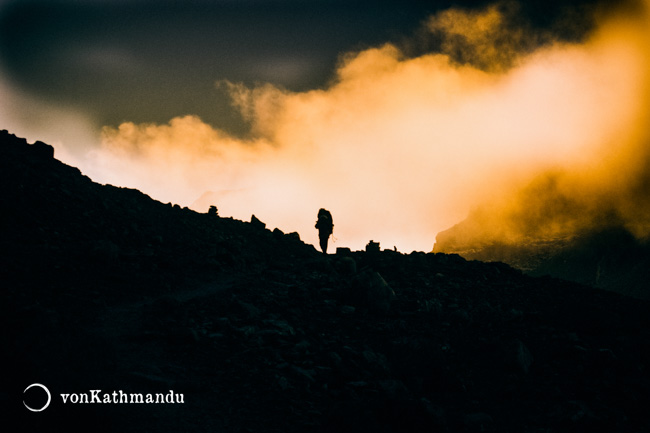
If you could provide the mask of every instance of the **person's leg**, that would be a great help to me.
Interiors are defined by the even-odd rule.
[[[320,246],[323,253],[326,254],[327,252],[328,240],[329,236],[320,236],[319,238],[320,242]]]

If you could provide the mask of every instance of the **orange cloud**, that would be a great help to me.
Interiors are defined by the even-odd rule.
[[[371,239],[403,251],[430,250],[437,233],[464,218],[478,203],[491,202],[497,209],[492,220],[507,221],[525,202],[518,190],[551,169],[571,173],[563,186],[569,195],[589,190],[598,197],[621,188],[628,190],[645,166],[637,161],[643,137],[639,126],[647,111],[647,25],[642,18],[620,17],[604,23],[588,41],[580,44],[546,43],[532,51],[528,36],[507,26],[495,7],[479,13],[450,10],[428,20],[430,30],[450,35],[448,43],[462,35],[461,47],[467,51],[463,62],[442,53],[409,58],[393,44],[344,55],[329,88],[295,93],[266,84],[253,88],[227,82],[235,106],[251,124],[251,139],[236,138],[191,116],[172,119],[168,125],[137,125],[130,123],[103,130],[102,144],[85,168],[94,179],[138,188],[158,199],[190,205],[207,191],[213,191],[196,205],[204,212],[211,199],[223,215],[246,219],[253,213],[272,227],[299,232],[304,240],[316,244],[315,215],[320,206],[333,211],[338,246],[361,248]],[[513,31],[517,42],[507,54],[498,52],[491,40]]]

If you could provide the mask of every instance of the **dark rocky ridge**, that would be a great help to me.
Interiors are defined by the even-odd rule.
[[[80,172],[53,159],[49,145],[31,144],[1,131],[0,142],[3,203],[1,247],[3,352],[7,367],[1,390],[6,425],[20,425],[23,431],[51,431],[402,432],[406,431],[471,432],[650,432],[647,410],[650,399],[650,303],[552,278],[532,278],[502,263],[469,262],[457,255],[390,252],[353,252],[324,257],[294,235],[268,231],[259,220],[248,223],[162,204],[137,191],[95,184]],[[58,394],[93,390],[150,393],[183,392],[184,405],[62,404]],[[51,408],[35,415],[22,407],[23,391],[31,383],[44,383],[54,394]]]
[[[532,237],[518,243],[494,241],[486,242],[479,240],[479,236],[472,236],[472,230],[467,230],[465,225],[475,226],[479,224],[471,214],[466,220],[438,234],[434,248],[434,252],[456,253],[469,260],[494,261],[504,262],[533,276],[547,275],[643,299],[650,300],[650,240],[645,241],[637,239],[619,223],[613,221],[596,228],[585,229],[569,236],[546,240]]]

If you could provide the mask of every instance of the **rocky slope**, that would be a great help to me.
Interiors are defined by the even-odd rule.
[[[419,431],[460,432],[635,432],[650,431],[647,409],[650,398],[650,305],[646,302],[552,278],[532,278],[504,264],[467,261],[457,255],[414,253],[407,255],[391,251],[348,252],[325,256],[301,242],[298,235],[267,230],[259,219],[243,222],[160,203],[137,191],[95,184],[80,172],[53,159],[51,147],[39,142],[32,145],[5,132],[0,132],[0,173],[3,201],[1,247],[3,354],[7,366],[0,391],[7,425],[20,425],[23,431],[57,431],[392,432]],[[101,392],[149,393],[183,393],[183,404],[63,404],[60,394]],[[51,406],[41,413],[30,413],[22,404],[42,405],[36,392],[22,393],[32,383],[44,383],[53,394]]]
[[[541,240],[533,237],[519,243],[492,241],[487,243],[478,241],[478,237],[473,237],[464,227],[478,224],[470,218],[445,231],[438,234],[434,248],[435,252],[457,253],[469,260],[496,261],[504,262],[533,276],[548,275],[650,301],[650,242],[637,239],[621,225],[616,223],[606,224],[597,229],[584,230],[569,237]]]

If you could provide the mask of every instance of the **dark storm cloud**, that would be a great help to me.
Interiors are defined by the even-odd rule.
[[[247,83],[267,82],[294,90],[323,87],[331,77],[340,54],[389,41],[402,42],[412,40],[413,33],[430,14],[450,6],[450,1],[291,1],[287,0],[209,1],[100,1],[59,1],[8,1],[0,4],[0,65],[12,84],[22,91],[57,104],[63,104],[83,112],[101,125],[115,125],[125,120],[163,122],[177,115],[196,114],[211,123],[238,133],[246,126],[230,108],[229,100],[214,83],[219,80]],[[533,1],[521,6],[522,15],[536,25],[549,26],[570,3]],[[472,8],[488,2],[479,1],[452,2]],[[430,40],[423,45],[410,44],[417,49],[432,49]]]
[[[416,7],[392,5],[384,8],[371,8],[359,2],[305,2],[265,1],[171,2],[127,1],[77,2],[15,2],[4,8],[0,21],[1,62],[10,78],[23,89],[55,101],[63,101],[91,111],[101,123],[115,124],[126,119],[138,121],[165,121],[177,114],[192,113],[226,126],[230,111],[227,100],[219,97],[213,82],[223,79],[248,83],[269,82],[297,90],[319,86],[325,83],[335,64],[339,53],[354,47],[379,43],[415,25],[421,17]]]

